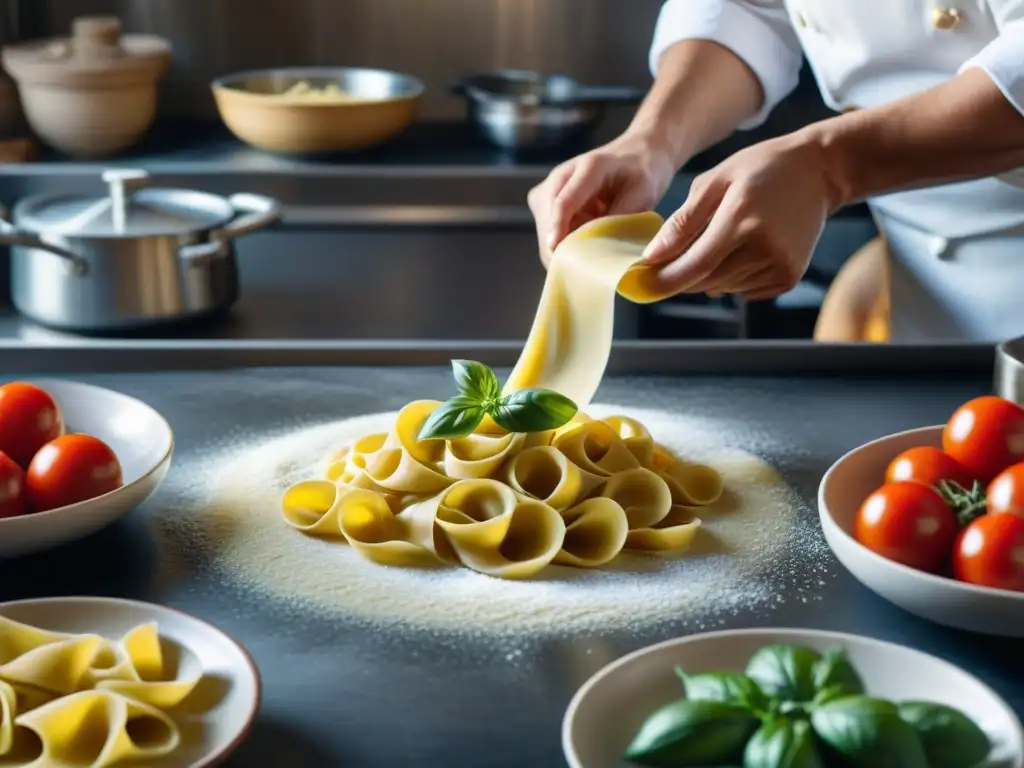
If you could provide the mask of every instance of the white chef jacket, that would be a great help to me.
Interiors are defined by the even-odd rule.
[[[663,52],[682,39],[708,39],[729,48],[752,69],[765,92],[762,108],[739,127],[749,129],[762,123],[773,108],[795,88],[804,55],[808,60],[826,104],[837,111],[881,105],[928,89],[971,67],[985,71],[1016,109],[1024,115],[1024,0],[669,0],[662,7],[649,56],[653,73]],[[879,196],[869,203],[893,253],[893,340],[943,339],[992,340],[1024,332],[1024,168],[996,177]]]

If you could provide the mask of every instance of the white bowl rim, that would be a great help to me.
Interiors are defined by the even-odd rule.
[[[633,651],[611,662],[595,672],[577,691],[570,701],[562,720],[561,738],[564,755],[575,765],[579,764],[572,738],[572,724],[583,699],[604,679],[620,668],[629,665],[638,658],[667,648],[703,641],[713,641],[718,638],[770,636],[787,634],[822,640],[828,640],[840,645],[850,641],[866,644],[882,650],[906,652],[922,657],[942,668],[946,672],[955,672],[966,676],[974,681],[984,693],[988,695],[1013,725],[1019,741],[1024,742],[1024,727],[1016,713],[1003,697],[971,672],[942,658],[909,646],[869,636],[837,631],[791,627],[756,627],[720,630],[681,636],[649,645]]]
[[[5,525],[16,525],[18,521],[29,519],[38,520],[56,514],[63,514],[114,496],[143,483],[162,467],[173,453],[175,445],[175,437],[171,425],[161,413],[144,401],[116,390],[73,380],[47,378],[49,379],[24,379],[19,381],[37,386],[48,392],[47,385],[61,385],[70,384],[80,388],[116,395],[135,401],[150,411],[165,427],[169,436],[168,449],[156,464],[141,476],[130,482],[99,496],[71,504],[39,512],[32,512],[14,517],[0,518],[0,529]]]
[[[824,502],[825,487],[839,466],[855,454],[896,438],[907,437],[917,434],[928,434],[943,430],[945,425],[934,425],[905,430],[880,437],[856,447],[847,452],[834,462],[824,474],[819,485],[818,496],[818,505],[819,519],[831,525],[837,535],[854,544],[866,557],[879,564],[883,564],[910,578],[916,578],[936,586],[940,585],[963,590],[976,595],[995,596],[1024,603],[1024,592],[972,584],[943,576],[922,571],[886,558],[863,545],[847,532],[834,518]]]
[[[37,598],[29,598],[0,602],[0,610],[11,607],[72,602],[99,605],[111,605],[135,609],[163,611],[179,615],[202,626],[204,630],[219,636],[231,646],[238,650],[253,680],[255,693],[252,705],[245,716],[246,724],[230,742],[215,752],[203,757],[190,768],[212,768],[225,760],[245,739],[254,727],[259,713],[262,700],[262,681],[258,666],[246,647],[217,626],[184,611],[162,604],[124,598],[114,597],[68,595]]]

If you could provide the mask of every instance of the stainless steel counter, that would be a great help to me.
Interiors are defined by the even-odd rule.
[[[72,593],[118,595],[160,601],[214,622],[248,645],[263,673],[265,696],[259,722],[230,765],[236,768],[369,768],[411,766],[433,768],[553,768],[564,765],[559,748],[559,722],[572,693],[607,658],[683,632],[687,621],[642,633],[629,629],[520,643],[513,664],[504,646],[409,629],[381,630],[252,597],[150,533],[148,519],[203,504],[203,493],[186,473],[172,469],[163,487],[139,511],[87,540],[47,553],[0,563],[0,600]],[[860,351],[721,347],[716,358],[721,365],[731,353],[733,370],[756,369],[770,357],[794,360],[797,352],[812,368],[830,358],[837,376],[712,376],[610,377],[601,388],[601,401],[630,404],[642,393],[644,407],[725,416],[752,436],[770,434],[774,447],[763,452],[806,501],[798,541],[822,543],[814,512],[815,489],[825,468],[848,448],[886,433],[943,420],[960,401],[989,390],[990,374],[981,363],[982,349],[967,353],[976,365],[956,376],[949,369],[919,368],[916,376],[867,374],[858,365],[867,360]],[[447,386],[449,373],[442,369],[312,368],[92,374],[76,373],[101,360],[134,369],[197,362],[247,365],[269,360],[369,361],[370,356],[352,349],[248,351],[236,347],[174,351],[76,348],[42,350],[0,349],[4,379],[46,368],[142,398],[167,416],[176,432],[178,470],[229,434],[254,439],[272,430],[386,409]],[[903,643],[939,655],[974,672],[1024,714],[1024,659],[1017,642],[963,634],[918,620],[875,597],[829,559],[822,570],[786,573],[772,606],[713,617],[716,626],[806,626],[850,631]],[[685,346],[657,354],[664,361],[709,360],[712,349]],[[935,356],[894,348],[888,363],[910,354],[920,365],[945,359],[953,350],[937,350]],[[161,562],[189,563],[172,584],[157,580]],[[439,363],[444,351],[404,355],[405,362]],[[399,354],[377,347],[376,354],[397,362]],[[786,562],[803,563],[793,544]],[[619,363],[635,352],[618,352]]]

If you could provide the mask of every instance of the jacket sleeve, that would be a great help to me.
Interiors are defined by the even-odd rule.
[[[729,49],[749,66],[761,83],[764,94],[764,102],[759,112],[746,120],[739,127],[745,130],[760,125],[775,106],[796,87],[802,62],[802,50],[782,0],[668,0],[662,7],[657,23],[650,53],[650,66],[652,74],[656,75],[660,59],[667,49],[682,40],[700,39],[712,41]]]
[[[960,72],[972,68],[980,68],[990,77],[1010,103],[1024,116],[1024,0],[989,0],[989,5],[1000,30],[1000,35],[960,67]],[[997,177],[1010,184],[1024,188],[1024,168],[1020,168]]]

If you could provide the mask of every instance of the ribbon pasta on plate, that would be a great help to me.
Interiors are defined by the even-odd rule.
[[[144,763],[168,755],[179,747],[181,736],[177,725],[164,710],[177,706],[193,691],[201,675],[170,679],[155,622],[136,626],[117,642],[94,634],[70,634],[47,631],[0,616],[0,765],[24,768],[106,768],[130,760]]]
[[[411,403],[400,411],[390,432],[365,436],[340,452],[328,466],[325,479],[303,481],[285,490],[282,503],[285,521],[306,534],[345,541],[364,557],[385,565],[453,564],[501,578],[531,578],[550,564],[592,568],[606,564],[624,550],[683,550],[691,543],[700,525],[699,508],[714,503],[723,492],[721,476],[712,467],[686,462],[655,442],[643,424],[626,417],[591,419],[580,412],[567,426],[543,433],[509,433],[481,424],[477,432],[455,440],[416,440],[422,426],[440,402],[424,400]]]

